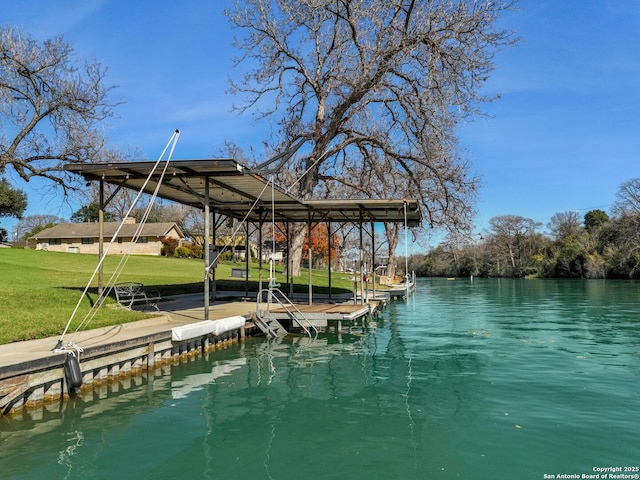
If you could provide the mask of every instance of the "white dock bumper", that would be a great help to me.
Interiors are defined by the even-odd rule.
[[[172,329],[172,341],[181,341],[214,333],[216,328],[214,321],[208,320],[176,327]]]
[[[246,320],[243,316],[238,315],[236,316],[229,317],[215,321],[216,327],[215,334],[220,335],[226,332],[244,327]]]
[[[245,325],[246,319],[242,316],[238,315],[213,321],[207,320],[172,328],[172,341],[182,341],[205,336],[211,334],[216,335],[220,335],[229,331],[241,328]]]

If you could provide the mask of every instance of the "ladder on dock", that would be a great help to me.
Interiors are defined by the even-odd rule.
[[[279,337],[287,335],[287,330],[283,327],[270,310],[271,303],[275,300],[286,313],[287,317],[298,325],[309,338],[315,338],[318,334],[318,330],[307,318],[286,296],[283,292],[274,286],[270,286],[269,288],[261,290],[257,295],[256,310],[256,323],[266,336],[273,338]],[[267,309],[262,311],[259,307],[261,299],[266,292],[267,296]]]
[[[288,333],[286,329],[267,311],[256,310],[256,319],[255,323],[266,336],[272,338],[276,338],[286,336]]]

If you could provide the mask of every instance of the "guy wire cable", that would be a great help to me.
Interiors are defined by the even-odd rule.
[[[119,263],[107,282],[101,296],[98,300],[92,307],[77,327],[74,333],[77,333],[80,328],[89,323],[95,316],[99,310],[105,297],[108,296],[117,280],[124,269],[128,260],[132,253],[136,242],[138,240],[147,221],[161,185],[173,153],[176,144],[179,137],[179,131],[176,131],[172,137],[173,141],[171,150],[166,161],[162,172],[141,220],[137,225],[131,242],[126,253],[121,256]],[[156,163],[150,174],[150,176],[154,173],[159,163]],[[166,152],[166,147],[162,155]]]
[[[174,148],[180,133],[177,129],[171,137],[141,188],[128,210],[113,236],[97,265],[92,275],[82,293],[69,319],[61,336],[53,350],[56,351],[61,349],[63,345],[63,340],[81,304],[83,299],[87,294],[88,290],[96,275],[103,263],[110,248],[115,241],[125,221],[139,200],[152,175],[162,159],[167,150],[172,143]],[[102,302],[96,302],[97,305]],[[171,151],[173,153],[173,147]]]

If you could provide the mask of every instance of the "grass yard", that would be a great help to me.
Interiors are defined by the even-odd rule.
[[[0,250],[0,344],[57,335],[61,334],[98,263],[96,255],[51,252],[12,248]],[[117,282],[140,282],[150,289],[159,290],[163,296],[203,291],[204,266],[201,260],[143,256],[131,256]],[[116,303],[108,298],[106,307],[101,309],[86,328],[95,328],[120,324],[147,318],[148,314],[107,307]],[[216,270],[217,290],[245,290],[245,279],[231,279],[231,268],[244,268],[244,264],[224,263],[219,264]],[[97,276],[75,316],[69,331],[75,330],[97,298]],[[336,293],[352,290],[353,284],[348,275],[332,273],[332,291]],[[327,291],[328,275],[326,271],[313,270],[314,293]],[[120,256],[107,256],[104,263],[104,283],[107,283],[121,260]],[[302,275],[294,279],[294,291],[308,292],[308,272],[303,270]],[[259,273],[258,264],[250,264],[250,292],[257,292]],[[265,287],[269,276],[268,265],[263,267],[262,277]],[[276,274],[276,279],[284,284],[285,278],[283,274]]]

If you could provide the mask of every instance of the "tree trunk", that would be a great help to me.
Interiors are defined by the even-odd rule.
[[[387,271],[387,275],[391,278],[396,275],[396,256],[395,252],[399,242],[400,226],[401,225],[393,223],[391,224],[385,224],[385,234],[389,249],[389,253]]]
[[[515,258],[512,245],[509,242],[507,245],[508,247],[510,259],[511,261],[511,265],[515,273],[516,268],[515,259]]]
[[[288,262],[287,269],[291,268],[290,273],[293,277],[299,277],[301,274],[301,265],[303,245],[306,237],[306,223],[292,223],[290,227],[290,234],[291,236],[289,248],[290,261]]]

